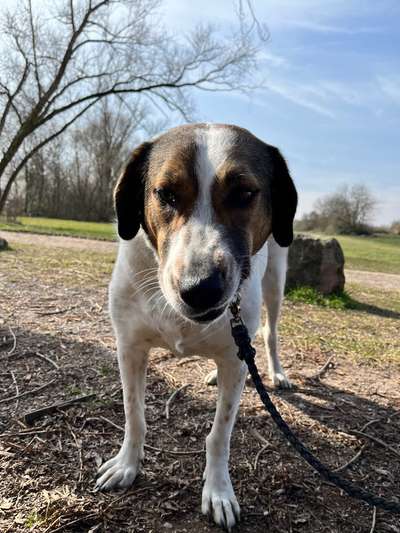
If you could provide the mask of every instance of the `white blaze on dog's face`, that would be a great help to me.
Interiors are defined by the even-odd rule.
[[[160,263],[159,274],[160,285],[167,300],[180,314],[194,321],[207,322],[215,319],[222,314],[236,293],[241,283],[250,273],[250,257],[258,251],[272,232],[278,243],[286,247],[292,240],[292,223],[296,206],[297,195],[283,158],[276,149],[264,143],[245,130],[233,126],[200,124],[175,128],[150,143],[145,143],[137,149],[117,184],[115,195],[119,234],[124,239],[132,239],[142,224],[155,250]]]

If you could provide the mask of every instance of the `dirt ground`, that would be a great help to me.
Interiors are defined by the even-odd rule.
[[[220,530],[200,514],[201,478],[205,460],[204,441],[212,423],[217,390],[204,385],[204,378],[214,364],[199,357],[176,359],[167,351],[153,350],[149,365],[146,415],[148,426],[147,448],[143,470],[133,487],[126,492],[94,493],[95,469],[119,449],[124,421],[121,390],[115,356],[115,344],[107,312],[107,283],[116,245],[76,239],[24,235],[22,241],[7,232],[6,237],[15,250],[0,253],[0,466],[0,532],[47,532],[215,532]],[[290,339],[282,338],[282,360],[297,388],[289,392],[271,392],[274,401],[291,427],[320,458],[335,469],[354,459],[342,474],[373,492],[400,501],[400,368],[396,364],[355,363],[337,351],[327,372],[319,379],[310,379],[327,360],[322,351],[313,349],[301,357]],[[348,497],[319,478],[292,450],[265,413],[253,388],[246,386],[232,440],[231,477],[243,512],[238,532],[305,533],[400,533],[400,518],[378,509],[374,518],[373,509]],[[28,424],[25,415],[38,409],[86,395],[87,399],[65,408],[57,408]],[[305,313],[303,307],[287,302],[283,313]],[[258,362],[265,376],[263,346],[257,339]],[[165,406],[172,393],[184,386],[170,405],[170,417],[166,419]],[[73,251],[64,249],[72,240]]]

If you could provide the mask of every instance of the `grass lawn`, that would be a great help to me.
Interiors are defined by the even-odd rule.
[[[338,240],[342,247],[345,257],[345,267],[349,269],[400,274],[400,236],[394,235],[386,235],[362,237],[358,236],[327,235],[310,233],[313,235],[324,239],[334,237]]]
[[[334,237],[338,239],[343,249],[346,260],[346,268],[350,269],[392,273],[400,275],[400,236],[392,235],[386,235],[366,237],[327,235],[310,233],[312,235],[324,238]],[[19,217],[17,225],[0,220],[0,230],[70,236],[115,241],[115,233],[113,223],[101,223],[33,217]]]
[[[82,221],[55,219],[35,217],[28,217],[20,216],[17,223],[10,223],[0,219],[0,230],[6,230],[20,232],[36,233],[54,235],[58,235],[87,238],[115,241],[115,233],[113,224],[109,223],[84,222]]]

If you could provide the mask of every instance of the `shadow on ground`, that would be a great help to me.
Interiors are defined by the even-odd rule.
[[[17,532],[30,530],[49,533],[59,531],[148,532],[152,531],[201,532],[220,531],[200,515],[201,479],[205,458],[203,450],[205,437],[210,430],[215,404],[216,390],[208,388],[197,377],[196,368],[204,362],[196,358],[182,365],[166,353],[157,352],[149,368],[147,398],[148,444],[154,449],[147,449],[143,472],[129,491],[106,494],[93,493],[95,472],[99,464],[117,451],[123,434],[116,426],[124,425],[122,399],[117,368],[107,348],[99,343],[75,341],[68,337],[35,333],[28,330],[15,330],[19,343],[14,351],[9,335],[1,335],[0,410],[0,460],[3,474],[0,481],[0,530]],[[372,512],[366,505],[351,500],[320,480],[286,443],[263,410],[253,388],[247,387],[243,395],[242,406],[232,440],[231,475],[242,510],[241,532],[336,532],[350,533],[370,531]],[[336,387],[302,380],[297,391],[273,396],[289,424],[319,457],[334,467],[346,463],[362,446],[363,440],[351,434],[350,430],[363,428],[366,423],[377,420],[366,430],[397,450],[400,418],[393,407]],[[399,484],[400,461],[391,451],[366,440],[368,444],[361,456],[346,472],[346,476],[383,495],[400,498]],[[30,428],[21,423],[21,416],[28,411],[90,392],[97,394],[93,400],[41,418]],[[397,518],[378,510],[378,532],[399,532]],[[172,403],[169,421],[164,417],[166,399],[184,383],[191,383]],[[267,446],[261,443],[257,434],[267,440]],[[13,400],[15,395],[37,390]],[[49,355],[48,360],[36,354]]]

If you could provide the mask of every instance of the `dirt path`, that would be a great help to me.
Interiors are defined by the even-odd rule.
[[[375,288],[386,290],[393,290],[400,291],[400,275],[396,274],[391,274],[378,272],[374,272],[354,270],[346,270],[346,280],[351,283],[355,283]]]
[[[64,236],[40,235],[40,234],[12,232],[8,231],[1,231],[0,236],[6,239],[11,244],[16,243],[36,245],[42,247],[57,247],[80,250],[93,251],[97,251],[101,253],[113,252],[117,246],[117,242],[104,241],[92,239],[86,239]]]

